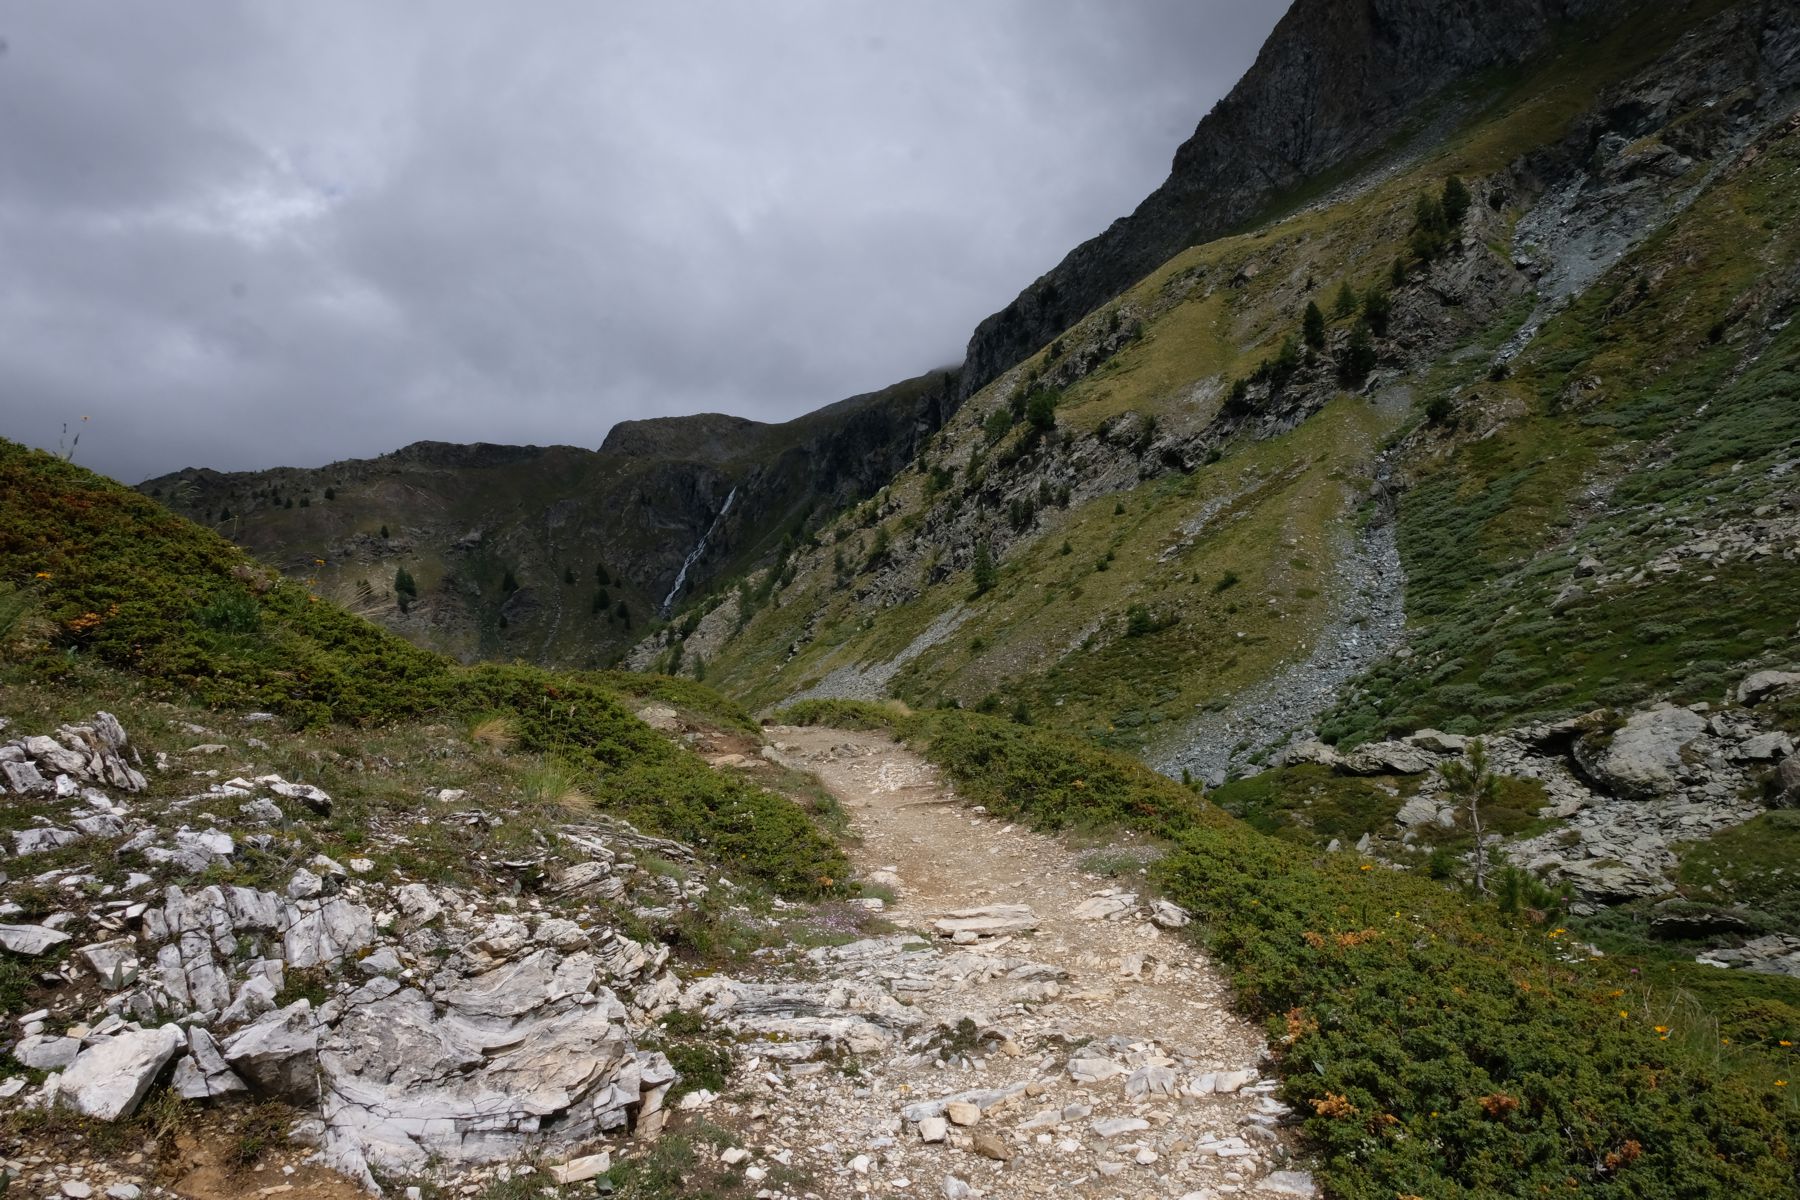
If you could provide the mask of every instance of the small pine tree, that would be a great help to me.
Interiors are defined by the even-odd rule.
[[[218,520],[223,522],[231,519],[232,514],[228,507],[220,509]]]
[[[626,629],[631,629],[631,619],[628,607],[622,599],[619,601],[615,610],[615,615],[624,625]]]
[[[336,497],[335,489],[329,486],[324,489],[323,496],[326,501],[334,501]]]
[[[1358,306],[1358,299],[1354,290],[1346,280],[1341,286],[1334,301],[1333,316],[1337,319],[1344,319],[1354,314]]]
[[[974,552],[973,575],[976,597],[991,590],[997,581],[997,572],[990,547],[985,541],[977,545]]]
[[[1477,739],[1469,744],[1466,759],[1453,759],[1442,764],[1439,769],[1447,797],[1468,813],[1470,827],[1475,839],[1473,860],[1475,889],[1482,894],[1488,893],[1488,849],[1482,819],[1483,805],[1493,806],[1498,800],[1498,777],[1490,770],[1484,741]]]
[[[384,540],[386,540],[390,538],[389,527],[384,523],[380,528],[379,533],[379,537]]]
[[[1277,356],[1271,366],[1271,373],[1277,387],[1285,383],[1299,369],[1302,360],[1299,342],[1291,335],[1285,339]]]
[[[518,590],[519,586],[513,570],[509,568],[504,573],[501,585],[503,593],[509,594]]]
[[[1350,386],[1356,386],[1365,381],[1377,362],[1378,358],[1373,336],[1368,323],[1359,321],[1353,329],[1340,361],[1340,377],[1342,382]]]
[[[1032,393],[1027,403],[1026,418],[1032,430],[1040,434],[1048,433],[1055,428],[1055,412],[1058,398],[1056,393],[1048,389],[1041,389]]]
[[[1326,340],[1326,323],[1324,315],[1316,303],[1309,301],[1304,312],[1302,328],[1305,345],[1315,351],[1324,349]]]
[[[1392,310],[1392,299],[1389,293],[1380,289],[1371,289],[1364,299],[1363,308],[1363,321],[1375,336],[1386,336],[1391,322]]]
[[[577,581],[572,567],[566,567],[563,576],[563,580],[566,585],[572,585]]]
[[[604,614],[610,616],[611,599],[607,589],[601,588],[596,591],[591,603],[591,612],[596,615]]]
[[[397,569],[393,585],[396,593],[409,597],[417,597],[417,587],[414,578],[406,568],[403,566]]]
[[[1391,286],[1396,289],[1404,287],[1408,280],[1408,270],[1405,262],[1401,257],[1396,257],[1391,264],[1390,273]]]
[[[983,424],[984,435],[989,443],[996,442],[1005,437],[1013,426],[1014,418],[1007,408],[996,408],[988,415]]]
[[[1415,206],[1415,224],[1410,237],[1410,247],[1415,258],[1421,261],[1429,262],[1441,255],[1447,247],[1451,228],[1440,199],[1427,193],[1420,195]]]
[[[604,564],[597,563],[595,570],[596,583],[601,587],[611,586],[612,580],[608,571]]]
[[[1461,227],[1472,205],[1472,197],[1467,187],[1459,177],[1451,176],[1446,180],[1440,202],[1443,217],[1448,227],[1453,230]]]
[[[306,508],[310,507],[310,497],[306,496],[301,496],[299,503],[301,508]]]
[[[284,509],[292,509],[294,506],[294,502],[292,497],[287,497],[284,501],[283,505]]]

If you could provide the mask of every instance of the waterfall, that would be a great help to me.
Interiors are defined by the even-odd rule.
[[[661,605],[661,613],[665,618],[669,615],[678,596],[685,585],[687,573],[706,551],[709,540],[729,511],[735,498],[737,488],[733,487],[729,492],[722,507],[696,545],[686,558],[681,567],[671,589]]]

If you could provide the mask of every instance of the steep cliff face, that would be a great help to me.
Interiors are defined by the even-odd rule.
[[[981,322],[968,345],[962,393],[969,397],[1100,304],[1121,292],[1179,251],[1229,232],[1291,189],[1377,149],[1398,134],[1448,88],[1486,69],[1517,64],[1545,49],[1558,22],[1624,11],[1631,0],[1297,0],[1265,45],[1253,67],[1176,152],[1169,178],[1132,213],[1073,251],[1002,310]]]

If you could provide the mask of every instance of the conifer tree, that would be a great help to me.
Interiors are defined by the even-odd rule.
[[[1305,343],[1309,348],[1316,351],[1324,348],[1326,339],[1326,324],[1324,315],[1316,303],[1309,301],[1304,312],[1302,329]]]
[[[1459,177],[1451,176],[1445,183],[1440,202],[1442,213],[1447,226],[1453,230],[1461,227],[1472,203],[1471,193]]]

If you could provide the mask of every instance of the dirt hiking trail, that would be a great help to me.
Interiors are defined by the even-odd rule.
[[[1034,1196],[1056,1189],[1092,1197],[1310,1196],[1313,1181],[1289,1164],[1288,1110],[1274,1098],[1260,1030],[1231,1011],[1225,982],[1176,927],[1186,914],[1130,891],[1080,869],[1085,852],[966,807],[929,763],[882,733],[777,726],[767,731],[773,757],[787,766],[813,772],[847,810],[861,844],[852,850],[860,877],[892,889],[885,915],[899,932],[807,954],[818,975],[811,992],[777,984],[733,999],[751,1059],[736,1082],[741,1099],[714,1110],[758,1155],[805,1172],[823,1196]],[[801,1056],[821,1039],[835,1043],[836,1061],[805,1061]]]

